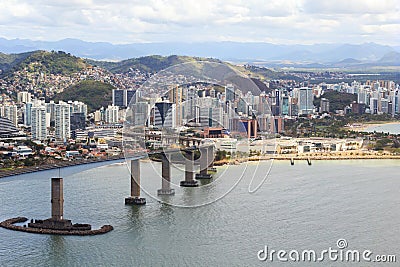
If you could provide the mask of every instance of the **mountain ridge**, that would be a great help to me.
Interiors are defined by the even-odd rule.
[[[111,61],[122,60],[150,55],[159,55],[163,56],[178,55],[189,55],[197,57],[216,58],[223,60],[231,59],[260,60],[277,60],[310,61],[314,63],[321,63],[338,62],[347,58],[365,61],[370,63],[379,59],[389,52],[400,52],[400,47],[396,46],[393,47],[374,43],[352,44],[315,44],[311,45],[275,44],[263,42],[235,42],[227,41],[223,42],[169,43],[164,42],[154,43],[113,44],[106,42],[89,42],[78,39],[69,38],[56,41],[34,41],[27,39],[15,39],[9,40],[4,38],[0,38],[0,51],[6,53],[19,53],[34,50],[62,50],[80,57],[88,58],[96,60],[107,60]]]

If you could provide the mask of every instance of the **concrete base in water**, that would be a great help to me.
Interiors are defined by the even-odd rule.
[[[57,221],[52,219],[42,220],[32,220],[28,225],[20,226],[15,225],[15,223],[25,223],[28,219],[24,217],[19,217],[6,220],[0,223],[0,227],[12,230],[33,233],[43,234],[66,235],[78,235],[82,236],[87,235],[91,235],[104,234],[114,229],[111,225],[103,225],[100,229],[92,230],[90,224],[72,224],[70,220],[63,220]]]
[[[212,175],[210,174],[196,174],[195,177],[197,179],[211,179],[212,177]]]
[[[185,181],[181,181],[180,184],[181,187],[197,187],[199,186],[198,181],[194,180],[190,181],[183,180]]]
[[[125,198],[125,205],[144,205],[146,204],[146,200],[145,198],[133,197],[127,197],[129,198]]]
[[[157,194],[160,195],[173,195],[175,194],[175,190],[173,189],[159,189],[158,191],[157,189]]]
[[[33,228],[50,229],[57,230],[69,230],[73,231],[78,230],[85,230],[83,231],[91,230],[91,225],[89,224],[72,224],[71,220],[67,220],[63,219],[61,220],[57,220],[50,218],[51,219],[41,220],[33,220],[32,219],[30,223],[28,223],[28,227]]]

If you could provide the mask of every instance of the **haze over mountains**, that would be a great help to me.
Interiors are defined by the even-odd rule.
[[[400,46],[393,47],[374,43],[355,44],[325,44],[303,45],[282,45],[267,43],[214,42],[194,43],[149,43],[115,44],[104,42],[88,42],[76,39],[65,39],[58,41],[34,41],[27,39],[9,39],[0,38],[0,52],[7,53],[18,53],[36,50],[61,50],[81,57],[99,60],[118,60],[156,54],[165,56],[170,55],[186,55],[204,57],[211,57],[235,62],[264,63],[275,64],[281,66],[295,64],[312,67],[327,66],[342,67],[359,65],[400,66]]]

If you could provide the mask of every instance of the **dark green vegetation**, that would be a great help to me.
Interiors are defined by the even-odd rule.
[[[70,100],[75,101],[82,101],[88,105],[88,111],[91,112],[103,106],[105,107],[111,104],[112,100],[112,89],[116,89],[112,85],[105,83],[97,81],[89,80],[85,80],[64,90],[62,93],[55,95],[54,100],[57,101],[61,100],[66,101]]]
[[[53,51],[49,52],[45,51],[36,51],[31,54],[23,60],[17,65],[13,67],[10,71],[16,71],[25,69],[29,72],[41,72],[45,74],[54,74],[69,75],[80,71],[86,67],[87,65],[83,59],[71,55],[61,51],[57,52]]]
[[[156,55],[151,56],[147,56],[138,58],[134,58],[125,60],[118,62],[95,61],[91,60],[87,60],[87,62],[95,66],[101,67],[106,69],[114,73],[126,73],[130,71],[130,69],[137,69],[144,72],[157,72],[171,66],[187,62],[203,61],[220,62],[219,60],[210,58],[203,58],[186,56],[182,56],[172,55],[167,57]]]
[[[0,74],[4,74],[6,73],[11,69],[16,66],[23,61],[28,57],[34,53],[35,52],[26,52],[28,53],[12,54],[8,54],[0,53]]]
[[[34,51],[30,52],[17,54],[6,54],[0,53],[0,69],[3,75],[11,74],[16,71],[26,70],[31,73],[36,72],[41,72],[45,74],[56,74],[69,75],[80,71],[88,65],[83,59],[61,51],[56,52],[54,51],[49,52],[47,51]]]
[[[321,98],[325,98],[329,100],[330,110],[330,112],[334,112],[336,110],[343,110],[345,107],[350,105],[353,101],[357,101],[357,95],[343,92],[333,91],[326,91],[321,97]],[[320,98],[315,98],[313,103],[318,109],[320,106]]]
[[[347,125],[356,124],[364,124],[370,122],[384,122],[397,121],[399,118],[392,118],[390,114],[374,115],[369,114],[357,115],[350,114],[345,116],[335,116],[331,118],[314,119],[300,118],[296,120],[285,120],[285,136],[298,137],[314,137],[337,138],[352,138],[368,136],[370,133],[357,132],[345,127]],[[386,134],[378,133],[374,133],[373,136],[379,137]]]

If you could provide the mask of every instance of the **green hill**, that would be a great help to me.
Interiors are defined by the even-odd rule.
[[[55,95],[54,100],[57,101],[61,100],[66,101],[70,100],[75,101],[82,101],[88,105],[88,111],[91,112],[103,106],[105,107],[112,103],[112,89],[116,89],[112,85],[105,83],[97,81],[90,80],[86,80],[79,83],[68,88],[59,94]]]
[[[138,69],[145,72],[157,72],[164,69],[174,65],[189,62],[202,61],[221,62],[220,60],[209,58],[192,57],[188,56],[182,56],[172,55],[167,57],[155,55],[135,58],[125,60],[118,62],[109,62],[101,61],[87,60],[87,62],[93,65],[104,68],[114,73],[127,73],[131,69]]]
[[[16,66],[23,61],[28,57],[34,53],[35,52],[31,52],[16,54],[5,54],[0,52],[0,73],[6,73],[11,69]]]
[[[35,51],[26,57],[26,58],[9,70],[12,72],[25,69],[29,72],[41,72],[45,74],[54,74],[69,75],[80,71],[88,65],[83,59],[61,51],[56,52],[54,51],[49,52],[47,51]]]

